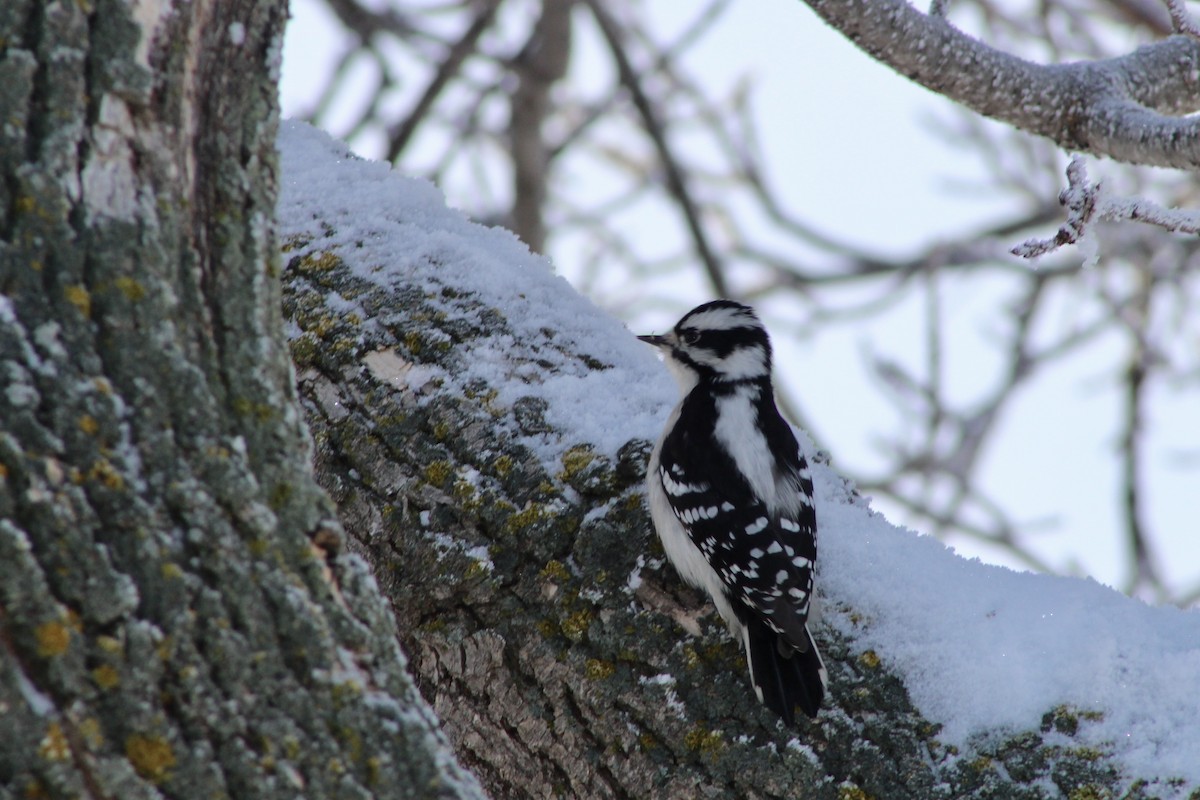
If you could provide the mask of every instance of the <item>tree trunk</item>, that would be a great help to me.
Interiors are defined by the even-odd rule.
[[[312,478],[308,441],[283,340],[273,215],[276,195],[276,73],[287,4],[282,0],[197,0],[175,3],[5,1],[0,12],[0,574],[0,782],[4,796],[129,798],[461,796],[478,792],[473,780],[458,768],[408,678],[391,619],[361,561],[339,553],[342,535],[331,504]]]

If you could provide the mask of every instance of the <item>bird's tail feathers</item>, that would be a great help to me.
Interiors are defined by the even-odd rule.
[[[760,619],[744,620],[743,639],[752,683],[760,701],[791,727],[795,722],[795,708],[799,707],[808,717],[815,717],[826,693],[827,672],[818,648],[806,626],[805,634],[808,638],[808,648],[797,650],[783,640],[781,636]]]

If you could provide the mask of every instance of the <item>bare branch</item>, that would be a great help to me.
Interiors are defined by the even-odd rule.
[[[1052,239],[1030,239],[1010,250],[1015,255],[1027,258],[1042,256],[1064,245],[1078,243],[1084,236],[1093,220],[1137,221],[1156,226],[1172,232],[1200,233],[1200,213],[1165,208],[1146,199],[1123,197],[1111,198],[1102,193],[1100,183],[1092,184],[1088,182],[1086,168],[1082,158],[1076,156],[1067,167],[1068,186],[1059,196],[1060,203],[1070,211],[1066,221]]]
[[[1200,28],[1187,10],[1185,0],[1166,0],[1166,2],[1175,32],[1189,36],[1200,41]]]
[[[480,9],[457,42],[452,45],[415,105],[405,118],[390,132],[387,156],[387,161],[396,161],[408,143],[420,123],[427,118],[429,110],[448,83],[459,71],[463,62],[473,52],[480,37],[489,26],[499,5],[499,0],[484,0]]]
[[[1065,149],[1089,152],[1132,163],[1188,169],[1200,168],[1200,119],[1180,116],[1200,109],[1200,42],[1179,34],[1117,58],[1055,65],[1039,65],[995,49],[951,26],[944,19],[924,14],[903,0],[804,0],[821,17],[873,57],[920,84],[980,113],[1050,139]]]
[[[1087,180],[1086,167],[1082,158],[1076,156],[1069,164],[1066,172],[1068,179],[1068,187],[1059,194],[1059,202],[1069,210],[1067,220],[1052,239],[1030,239],[1010,251],[1015,255],[1028,258],[1041,256],[1066,244],[1074,244],[1079,242],[1087,232],[1087,227],[1095,212],[1100,185],[1090,185]]]
[[[617,25],[600,0],[585,0],[600,28],[617,64],[622,84],[627,88],[643,122],[646,131],[654,143],[666,175],[668,189],[676,199],[691,234],[692,240],[713,289],[719,296],[729,297],[729,290],[722,266],[710,244],[695,202],[687,185],[684,171],[678,163],[675,152],[667,142],[664,129],[652,104],[643,90],[638,74],[629,60]]]

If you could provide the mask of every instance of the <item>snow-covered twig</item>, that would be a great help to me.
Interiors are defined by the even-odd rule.
[[[1067,168],[1068,186],[1059,196],[1060,203],[1068,209],[1068,217],[1053,238],[1045,239],[1030,239],[1010,250],[1014,255],[1031,258],[1043,255],[1064,245],[1078,243],[1086,233],[1088,225],[1095,220],[1143,222],[1172,232],[1200,234],[1200,212],[1168,208],[1143,198],[1133,197],[1110,197],[1103,193],[1101,183],[1089,184],[1083,157],[1075,156]]]
[[[1076,244],[1085,234],[1089,223],[1094,215],[1098,198],[1100,194],[1100,184],[1093,185],[1088,183],[1085,163],[1081,157],[1075,156],[1067,167],[1068,187],[1059,194],[1059,202],[1068,209],[1068,218],[1052,239],[1030,239],[1010,251],[1014,254],[1026,258],[1038,257],[1054,250],[1066,244]]]

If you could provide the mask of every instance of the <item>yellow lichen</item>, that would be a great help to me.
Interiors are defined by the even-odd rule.
[[[590,680],[603,680],[612,676],[615,672],[615,666],[610,662],[598,659],[588,659],[585,665],[585,675]]]
[[[520,532],[547,516],[544,506],[531,502],[522,510],[514,513],[505,521],[505,528],[510,533]]]
[[[330,251],[324,251],[310,254],[302,258],[299,263],[301,271],[312,272],[328,272],[340,266],[343,262],[337,255]]]
[[[570,579],[570,573],[566,566],[561,562],[557,560],[550,560],[539,573],[539,577],[563,583]]]
[[[289,760],[294,761],[298,759],[303,750],[301,743],[295,736],[289,735],[283,739],[283,748],[285,757]]]
[[[130,302],[138,302],[144,299],[147,293],[145,288],[142,283],[128,276],[120,276],[114,282],[116,287]]]
[[[582,640],[588,629],[592,620],[592,613],[586,610],[582,610],[570,615],[562,621],[560,626],[563,634],[569,639],[577,642]]]
[[[64,292],[65,299],[72,305],[85,317],[90,317],[91,309],[91,298],[87,288],[81,285],[76,284],[65,287]]]
[[[331,315],[323,315],[310,325],[310,330],[319,337],[324,338],[336,328],[336,321]]]
[[[866,668],[874,670],[879,668],[881,662],[879,657],[874,650],[867,650],[858,657],[859,664]]]
[[[464,580],[472,580],[481,578],[491,573],[487,563],[477,560],[473,560],[465,569],[463,575]]]
[[[160,571],[163,578],[170,580],[176,580],[182,578],[184,573],[181,567],[177,564],[173,562],[166,562],[161,565]]]
[[[101,649],[110,654],[118,655],[123,653],[123,647],[121,641],[115,637],[107,635],[100,635],[96,637],[95,642]]]
[[[125,487],[124,478],[107,459],[102,458],[94,462],[87,475],[87,480],[97,482],[114,491],[122,491]]]
[[[408,331],[403,338],[403,342],[406,349],[412,354],[419,354],[424,346],[423,339],[417,331]]]
[[[161,660],[166,661],[170,659],[174,653],[174,642],[172,636],[164,636],[162,640],[156,645],[156,654]]]
[[[78,420],[78,425],[81,431],[90,436],[94,436],[99,431],[99,424],[95,418],[90,415],[85,414]]]
[[[589,446],[579,446],[570,449],[562,456],[563,469],[559,476],[562,480],[568,480],[589,466],[596,457]]]
[[[51,621],[38,626],[35,630],[35,637],[37,641],[37,655],[46,658],[62,655],[68,651],[70,644],[70,630],[62,621]]]
[[[113,666],[105,664],[94,668],[91,673],[93,681],[102,689],[107,691],[116,687],[120,682],[120,674]]]
[[[427,465],[423,471],[423,475],[427,483],[436,486],[443,486],[449,479],[453,473],[453,468],[449,461],[443,460],[436,460]]]
[[[838,800],[873,800],[872,796],[870,795],[860,787],[856,785],[848,783],[844,783],[838,787]]]
[[[70,758],[70,746],[59,722],[50,722],[45,735],[39,744],[38,752],[41,757],[50,761],[64,761]]]
[[[155,783],[160,783],[169,776],[176,763],[176,758],[169,742],[157,735],[133,734],[125,739],[125,756],[140,776]]]
[[[726,745],[719,731],[708,730],[701,726],[697,726],[684,735],[684,745],[689,749],[713,758],[720,754]]]
[[[513,459],[507,455],[500,455],[493,463],[493,467],[497,475],[502,478],[507,477],[510,473],[514,465]]]

